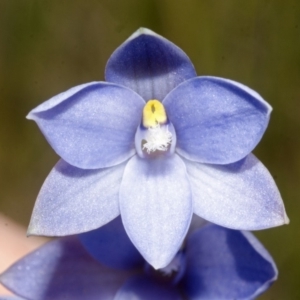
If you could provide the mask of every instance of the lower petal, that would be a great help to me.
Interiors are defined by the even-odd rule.
[[[127,234],[124,229],[121,218],[117,216],[117,218],[110,222],[104,226],[95,230],[91,231],[78,235],[79,238],[83,245],[90,254],[97,260],[106,266],[118,269],[130,269],[143,266],[144,261],[142,257],[130,240]]]
[[[62,160],[60,160],[50,173],[42,187],[36,202],[31,219],[28,231],[29,235],[61,236],[75,234],[95,229],[107,223],[115,218],[119,215],[119,203],[118,194],[121,181],[126,163],[109,168],[94,170],[84,170],[72,166]]]
[[[246,230],[258,230],[282,225],[289,222],[280,194],[272,177],[268,171],[258,159],[254,155],[250,154],[244,159],[236,163],[221,166],[201,164],[185,160],[193,194],[194,212],[203,218],[218,225],[235,229]]]
[[[23,298],[12,296],[0,296],[0,300],[25,300],[27,299]]]
[[[133,243],[141,253],[146,260],[156,269],[165,267],[173,258],[181,245],[189,226],[193,211],[190,185],[188,180],[184,163],[177,155],[173,155],[167,158],[145,159],[134,156],[128,163],[125,169],[120,191],[120,209],[123,222],[126,231]]]
[[[183,299],[180,295],[176,288],[168,285],[164,285],[157,282],[148,277],[144,276],[136,276],[129,279],[121,288],[115,296],[114,300],[154,300],[152,299],[159,300],[181,300]]]
[[[249,232],[242,232],[224,228],[211,224],[196,232],[189,237],[186,249],[187,261],[186,275],[183,283],[185,292],[190,300],[241,299],[253,299],[266,290],[277,277],[278,273],[274,262],[271,256],[255,237]]]
[[[3,285],[17,294],[27,299],[36,300],[61,300],[65,299],[80,300],[96,300],[100,299],[113,300],[116,293],[119,288],[130,275],[128,272],[116,271],[107,268],[96,262],[85,250],[76,237],[69,237],[56,240],[46,244],[34,252],[26,256],[12,266],[0,276],[0,281]]]

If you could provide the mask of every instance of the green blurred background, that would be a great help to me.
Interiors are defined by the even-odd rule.
[[[300,299],[300,243],[299,239],[300,221],[299,215],[300,201],[300,29],[300,0],[277,1],[253,0],[249,1],[233,0],[177,0],[140,0],[38,1],[0,0],[0,186],[0,212],[27,226],[35,199],[41,185],[58,158],[47,143],[35,124],[25,119],[26,114],[38,104],[56,94],[78,84],[96,80],[102,80],[106,61],[114,49],[139,27],[148,27],[172,41],[183,49],[191,58],[199,75],[211,75],[229,78],[243,83],[258,91],[274,108],[270,124],[264,138],[254,152],[272,173],[281,191],[291,221],[290,225],[255,233],[271,253],[276,261],[280,272],[279,279],[260,299],[274,299],[287,300]]]

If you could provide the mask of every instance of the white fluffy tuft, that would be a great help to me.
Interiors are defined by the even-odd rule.
[[[146,142],[143,146],[143,151],[145,148],[148,154],[157,150],[162,151],[167,151],[168,147],[171,143],[172,139],[172,133],[168,130],[168,126],[164,126],[162,127],[158,124],[154,127],[149,127],[145,138]]]

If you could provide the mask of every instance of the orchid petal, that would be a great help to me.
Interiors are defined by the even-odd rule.
[[[145,100],[154,99],[162,100],[172,89],[182,82],[196,76],[194,68],[189,58],[180,48],[161,36],[145,28],[141,28],[136,32],[119,47],[115,51],[111,56],[107,63],[105,75],[107,81],[116,83],[130,88],[142,96]]]
[[[29,235],[61,236],[74,234],[96,229],[114,219],[119,215],[119,190],[126,162],[114,167],[96,170],[84,170],[72,166],[62,160],[60,160],[50,173],[43,185],[36,201],[28,231]]]
[[[85,250],[76,237],[69,237],[56,240],[46,244],[34,252],[26,256],[9,268],[0,278],[2,284],[15,293],[25,298],[33,300],[62,300],[66,299],[79,300],[83,300],[113,299],[118,289],[130,275],[128,272],[116,271],[107,268],[96,262]]]
[[[143,265],[144,261],[142,257],[130,240],[126,232],[122,223],[121,217],[119,217],[102,227],[98,229],[82,234],[78,236],[83,245],[90,254],[97,260],[106,266],[118,269],[130,269],[138,267]]]
[[[193,194],[194,212],[203,218],[218,225],[235,229],[248,230],[255,230],[268,228],[278,226],[289,222],[280,194],[272,177],[268,171],[264,166],[254,155],[250,154],[244,159],[238,162],[227,165],[209,165],[197,163],[185,160]]]
[[[185,82],[172,91],[165,99],[163,103],[167,111],[168,117],[175,127],[177,138],[177,152],[181,155],[190,160],[204,163],[221,164],[227,164],[238,161],[246,156],[253,150],[260,140],[267,127],[271,111],[271,107],[255,92],[241,84],[233,81],[214,77],[198,77]]]
[[[128,163],[125,169],[120,191],[120,209],[123,222],[125,229],[131,240],[146,260],[156,269],[165,267],[172,259],[180,247],[182,242],[189,227],[193,211],[190,187],[186,172],[185,166],[181,159],[176,155],[171,155],[173,156],[153,159],[142,159],[135,155]]]
[[[141,97],[127,88],[108,83],[100,82],[94,82],[76,87],[52,98],[31,111],[27,117],[36,121],[38,125],[50,144],[59,156],[72,165],[84,169],[94,169],[107,167],[116,165],[126,160],[135,153],[134,144],[134,138],[136,130],[140,122],[143,107],[145,103]]]
[[[153,280],[149,277],[143,276],[134,276],[129,279],[120,289],[113,300],[154,300],[152,299],[159,300],[181,300],[183,299],[180,295],[176,288],[169,285],[163,285],[158,282]]]
[[[17,297],[13,296],[9,296],[3,295],[1,296],[0,294],[0,300],[27,300],[24,298]]]
[[[249,232],[243,232],[231,230],[210,224],[189,237],[186,249],[187,261],[186,275],[184,279],[184,289],[189,299],[194,300],[213,300],[218,299],[222,300],[233,299],[242,300],[253,299],[267,289],[272,282],[276,280],[278,272],[275,264],[271,256],[255,237]]]

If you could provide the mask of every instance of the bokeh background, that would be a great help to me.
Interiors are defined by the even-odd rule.
[[[242,1],[238,0],[142,0],[71,0],[67,1],[37,0],[0,0],[0,211],[27,227],[37,193],[46,176],[58,159],[34,123],[24,119],[27,113],[44,100],[75,85],[96,80],[103,80],[105,63],[114,49],[139,27],[147,27],[166,37],[182,48],[191,58],[199,75],[211,75],[229,78],[243,83],[258,91],[274,108],[270,124],[264,137],[254,152],[272,173],[280,189],[291,221],[290,225],[258,232],[256,234],[276,260],[280,272],[279,279],[260,299],[300,300],[300,208],[300,15],[300,0],[275,1],[267,0]]]

